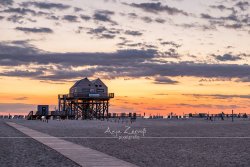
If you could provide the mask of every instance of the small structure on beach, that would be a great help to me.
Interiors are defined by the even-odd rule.
[[[58,112],[60,116],[65,117],[69,119],[76,119],[80,118],[83,119],[87,119],[98,118],[96,119],[104,118],[108,117],[109,113],[109,100],[114,97],[114,93],[108,93],[108,88],[99,78],[95,80],[91,81],[87,78],[85,78],[76,82],[69,90],[69,94],[58,95]]]
[[[37,107],[37,111],[36,115],[45,116],[49,115],[49,105],[38,105]]]
[[[47,118],[49,118],[50,113],[49,112],[49,105],[39,105],[37,106],[37,110],[36,112],[32,111],[30,111],[26,117],[26,119],[31,120],[36,119],[40,119],[44,116]]]

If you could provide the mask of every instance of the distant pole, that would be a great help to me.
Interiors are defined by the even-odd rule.
[[[233,109],[232,112],[232,123],[234,120]]]

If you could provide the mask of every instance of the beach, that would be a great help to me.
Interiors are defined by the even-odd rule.
[[[26,120],[7,120],[56,137],[96,150],[126,161],[139,166],[230,166],[250,166],[250,160],[249,154],[250,150],[250,119],[236,119],[231,123],[231,119],[210,121],[196,118],[197,119],[181,119],[177,120],[161,119],[138,119],[132,124],[128,121],[120,122],[109,121],[91,120],[66,120],[62,121],[50,120],[48,123],[37,120],[28,121]],[[77,165],[63,157],[57,162],[58,158],[52,158],[56,156],[61,157],[57,153],[43,146],[39,143],[30,139],[20,139],[16,140],[10,139],[1,139],[2,143],[10,144],[13,149],[10,150],[9,157],[18,157],[26,159],[34,157],[35,152],[41,159],[48,159],[45,164],[57,164],[61,163],[65,166],[72,166]],[[0,135],[3,136],[7,134],[17,136],[22,134],[5,125],[0,127],[8,132]],[[127,138],[119,139],[118,136],[128,136],[123,132],[127,129],[131,137],[138,136],[140,138]],[[20,154],[13,156],[19,148],[27,154]],[[9,161],[14,164],[16,160],[6,159],[4,161]],[[39,165],[45,162],[38,159]],[[142,133],[144,129],[147,133]],[[29,143],[29,147],[26,147],[27,143]],[[137,132],[136,135],[131,132]],[[38,146],[31,146],[33,144]],[[1,124],[4,124],[2,120]],[[115,132],[121,132],[116,134]],[[28,151],[30,149],[33,151]]]
[[[23,138],[21,137],[26,137],[25,135],[11,127],[5,124],[3,120],[0,120],[0,147],[1,145],[0,154],[0,161],[1,165],[0,166],[7,167],[11,166],[16,167],[20,167],[24,166],[28,167],[41,166],[53,166],[51,167],[58,166],[71,166],[75,167],[79,165],[68,159],[63,156],[55,151],[45,146],[30,138]],[[4,138],[7,137],[9,138]]]

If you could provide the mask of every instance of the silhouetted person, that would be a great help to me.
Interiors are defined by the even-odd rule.
[[[222,111],[221,116],[221,120],[224,120],[224,113]]]
[[[214,115],[212,113],[211,120],[212,121],[214,121]]]

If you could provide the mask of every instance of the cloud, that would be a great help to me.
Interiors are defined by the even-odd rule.
[[[223,55],[212,55],[214,56],[216,60],[223,61],[235,61],[243,59],[239,56],[235,56],[230,54],[225,54]]]
[[[64,15],[63,17],[63,21],[64,20],[71,22],[78,22],[78,17],[74,15]]]
[[[43,27],[38,28],[34,28],[20,27],[16,27],[15,29],[19,31],[21,31],[25,33],[53,33],[53,30],[49,28]]]
[[[22,5],[23,6],[25,7],[34,6],[41,9],[57,9],[62,10],[70,8],[70,6],[68,5],[63,4],[59,3],[55,3],[43,2],[23,2]]]
[[[225,17],[224,16],[222,17],[223,16],[218,17],[210,16],[212,15],[202,13],[201,16],[201,18],[207,19],[221,21],[217,23],[221,23],[223,21],[232,21],[236,22],[240,21],[239,18],[234,14],[236,13],[233,13]]]
[[[83,11],[83,9],[78,7],[74,7],[74,11],[77,12]]]
[[[155,21],[155,22],[160,23],[162,24],[166,22],[166,20],[160,18],[156,18]]]
[[[239,79],[235,80],[238,82],[250,82],[250,76],[246,76],[248,77],[243,77]]]
[[[177,53],[177,50],[173,48],[171,48],[166,51],[159,54],[160,57],[169,58],[173,58],[177,59],[181,58],[181,55]]]
[[[172,41],[162,41],[161,44],[162,45],[164,46],[169,45],[173,47],[178,48],[182,46]]]
[[[30,78],[34,77],[44,74],[42,71],[37,71],[21,70],[15,70],[13,71],[8,71],[0,73],[1,76],[10,76],[17,77],[15,76],[22,77],[32,77]]]
[[[170,94],[163,93],[159,93],[154,95],[161,96],[168,96]]]
[[[36,11],[30,9],[24,8],[13,8],[11,7],[6,9],[0,12],[3,13],[14,13],[22,15],[28,15],[26,14],[36,15],[37,14]]]
[[[30,18],[26,18],[20,15],[12,15],[10,16],[9,16],[6,18],[8,22],[9,21],[14,23],[23,24],[27,22],[27,21],[30,22],[38,22],[35,20]]]
[[[150,17],[144,16],[146,17],[141,17],[142,20],[146,23],[151,23],[153,21]]]
[[[59,20],[60,19],[59,16],[52,15],[48,15],[46,18],[46,19],[53,20]]]
[[[228,95],[222,94],[182,94],[185,96],[192,96],[198,98],[211,98],[209,97],[216,99],[226,99],[239,98],[246,99],[250,99],[250,95],[238,95],[232,94]]]
[[[248,9],[250,5],[250,3],[246,1],[241,1],[237,2],[235,6],[236,6],[242,10],[244,11]]]
[[[18,41],[4,42],[0,42],[0,55],[13,55],[11,56],[18,55],[29,55],[33,54],[35,55],[42,52],[42,51],[33,46],[34,45],[29,44],[29,40],[16,40]],[[1,62],[3,62],[7,63],[12,61],[12,59],[8,59],[7,57],[3,59],[1,59]]]
[[[128,13],[128,16],[131,18],[137,18],[139,16],[135,13]]]
[[[114,15],[115,13],[115,12],[108,10],[97,10],[96,12],[101,14],[108,15]]]
[[[84,52],[74,53],[41,53],[41,51],[37,50],[31,45],[15,45],[12,43],[0,43],[0,52],[1,56],[0,57],[1,63],[5,63],[7,59],[12,60],[17,60],[14,62],[25,63],[32,63],[45,64],[45,65],[50,63],[55,64],[67,64],[71,66],[92,65],[102,64],[104,65],[117,64],[117,65],[126,63],[126,61],[143,61],[147,58],[152,58],[158,53],[154,50],[118,50],[117,52],[99,53]]]
[[[202,31],[211,30],[216,30],[216,26],[212,24],[208,25],[204,24],[197,23],[199,22],[195,22],[193,23],[188,23],[174,24],[174,25],[178,27],[182,27],[186,29],[186,28],[190,28],[201,29]]]
[[[104,2],[111,2],[116,3],[118,1],[116,0],[104,0]]]
[[[211,82],[224,81],[232,81],[232,79],[230,78],[213,78],[205,79],[203,78],[198,81],[200,82]]]
[[[123,37],[120,37],[120,38],[122,41],[116,44],[119,48],[125,48],[123,47],[130,48],[135,48],[143,50],[148,49],[157,49],[157,47],[158,46],[154,45],[144,42],[134,42]]]
[[[83,70],[75,71],[71,69],[69,70],[70,69],[66,70],[68,69],[63,69],[63,71],[59,70],[57,70],[53,71],[53,74],[45,75],[37,75],[32,78],[45,81],[47,80],[48,81],[60,81],[69,82],[76,79],[80,77],[82,78],[88,76],[92,76],[93,74],[94,73],[90,70]]]
[[[18,100],[22,101],[23,100],[27,100],[29,98],[27,97],[16,97],[18,98],[14,98],[14,100]]]
[[[13,4],[13,0],[0,0],[0,6],[5,6],[12,5]]]
[[[94,35],[94,37],[101,39],[112,39],[118,34],[120,34],[120,30],[118,29],[113,28],[109,28],[109,29],[103,26],[99,26],[101,27],[94,28],[90,28],[88,32],[86,33]]]
[[[224,26],[225,28],[234,29],[240,29],[244,26],[243,25],[239,23],[240,24],[237,23],[235,24],[228,24]]]
[[[8,17],[7,16],[7,21],[9,21],[15,23],[23,24],[24,23],[24,19],[26,19],[22,16],[18,15],[12,15]]]
[[[208,14],[201,13],[201,18],[208,19],[215,19],[215,18]]]
[[[249,76],[250,66],[248,65],[226,64],[211,64],[188,62],[166,62],[159,59],[162,56],[160,52],[155,49],[133,49],[127,50],[125,49],[114,52],[101,52],[93,53],[89,52],[67,53],[50,53],[42,51],[26,43],[28,42],[3,43],[0,43],[0,66],[8,66],[13,69],[21,65],[26,67],[24,71],[2,71],[1,76],[26,76],[34,79],[47,80],[52,80],[54,81],[68,79],[75,79],[78,77],[84,77],[81,75],[94,76],[99,76],[105,78],[127,77],[134,78],[158,76],[154,82],[163,83],[177,83],[177,81],[168,80],[167,78],[185,76],[190,77],[213,78],[232,78],[241,79]],[[83,67],[88,65],[88,69],[76,70],[72,67]],[[41,69],[40,66],[46,66],[51,65],[56,68],[47,68]],[[30,68],[31,64],[35,64],[38,68]]]
[[[153,22],[162,24],[166,22],[166,20],[159,18],[154,19],[150,17],[146,16],[142,16],[144,17],[139,18],[146,23],[152,23]]]
[[[160,12],[165,12],[169,14],[170,15],[174,15],[181,14],[187,16],[188,16],[188,13],[182,10],[176,9],[178,8],[170,7],[167,5],[163,5],[159,2],[155,2],[157,3],[141,3],[137,4],[137,3],[128,4],[133,7],[139,8],[147,12],[155,13],[156,14]]]
[[[125,33],[126,35],[137,36],[141,36],[143,34],[141,32],[137,31],[130,30],[126,30]]]
[[[210,25],[222,27],[230,29],[244,29],[242,30],[248,31],[249,27],[249,15],[247,14],[240,14],[239,16],[238,12],[234,11],[232,13],[227,16],[219,16],[215,17],[208,14],[203,13],[200,15],[202,19],[209,20],[207,21],[211,24]]]
[[[158,77],[157,77],[154,79],[154,83],[157,84],[177,84],[178,82],[179,81],[175,81],[167,77],[164,77],[160,76]]]
[[[83,20],[87,21],[91,19],[91,17],[86,15],[80,15],[80,18]]]
[[[191,104],[182,103],[178,104],[174,104],[174,106],[186,107],[197,108],[207,108],[205,109],[209,108],[222,109],[232,109],[241,108],[240,106],[232,105],[223,105],[207,104]]]
[[[109,22],[116,25],[117,24],[116,22],[112,20],[110,16],[115,14],[114,13],[114,12],[107,10],[99,10],[95,11],[95,12],[93,16],[93,19],[97,21],[108,22]]]
[[[139,70],[134,72],[133,76],[141,76],[139,75],[148,76],[157,75],[173,77],[178,76],[188,76],[201,77],[210,78],[214,77],[221,78],[219,77],[226,78],[239,78],[244,77],[249,75],[248,69],[249,70],[250,70],[250,66],[248,65],[225,64],[212,64],[192,63],[180,62],[178,63],[165,63],[161,64],[149,63],[141,65],[141,68],[143,68],[143,71]]]
[[[231,7],[227,7],[224,5],[211,5],[210,7],[214,9],[219,9],[221,11],[230,10],[228,11],[234,12],[235,11],[233,7],[229,8]]]
[[[224,48],[228,49],[235,48],[233,46],[229,45]]]
[[[147,107],[144,109],[149,110],[166,110],[166,108],[158,107]]]

